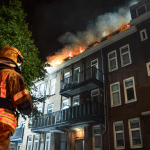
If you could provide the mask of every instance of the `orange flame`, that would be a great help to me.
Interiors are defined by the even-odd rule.
[[[128,23],[127,25],[121,26],[119,30],[121,31],[119,32],[121,32],[129,28],[130,26]]]

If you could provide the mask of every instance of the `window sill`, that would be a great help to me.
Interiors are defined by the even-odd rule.
[[[139,41],[142,43],[149,41],[148,40],[148,38],[144,40]]]
[[[125,149],[125,147],[119,147],[117,148],[113,148],[116,150]]]
[[[143,148],[142,144],[141,146],[136,146],[130,148],[132,149]]]

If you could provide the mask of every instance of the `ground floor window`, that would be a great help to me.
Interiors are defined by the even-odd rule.
[[[96,125],[94,126],[93,127],[93,150],[100,150],[102,146],[102,144],[100,143],[102,143],[101,139],[102,141],[101,133],[101,129],[100,125]]]
[[[33,136],[28,136],[27,139],[27,150],[31,150],[32,137]]]
[[[50,145],[51,133],[46,133],[45,148],[45,150],[49,150],[50,149]]]

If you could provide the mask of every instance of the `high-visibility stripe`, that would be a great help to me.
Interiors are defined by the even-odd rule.
[[[6,92],[5,85],[5,81],[7,74],[6,72],[4,76],[3,75],[2,84],[2,96],[1,94],[2,98],[6,98]]]
[[[15,120],[16,122],[17,120],[13,115],[6,113],[0,112],[0,115],[5,116],[6,118],[6,116]]]
[[[25,95],[29,94],[30,93],[26,90],[28,89],[24,89],[24,90],[14,95],[13,100],[14,98],[14,102],[15,101],[24,96]]]
[[[2,122],[8,124],[13,128],[15,129],[17,125],[15,123],[8,119],[2,118],[0,118],[0,122]]]

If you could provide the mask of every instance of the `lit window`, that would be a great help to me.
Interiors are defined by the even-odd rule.
[[[45,148],[45,150],[49,150],[50,149],[50,145],[51,133],[46,133]]]
[[[113,71],[117,69],[118,69],[117,58],[116,50],[114,51],[113,51],[109,53],[108,54],[108,60],[109,72]]]
[[[146,31],[146,29],[144,29],[140,31],[141,41],[143,41],[147,39],[148,39]]]
[[[140,122],[139,118],[133,118],[135,119],[131,119],[128,121],[129,125],[129,129],[130,143],[131,148],[141,148],[142,146],[142,139],[141,135]]]
[[[145,13],[146,11],[146,5],[144,5],[140,6],[140,7],[136,9],[137,16],[139,16]]]
[[[120,92],[120,83],[118,82],[116,83],[114,83],[110,85],[110,91],[111,101],[111,105],[112,107],[116,106],[121,105],[121,101]]]
[[[124,82],[124,87],[125,99],[125,103],[128,103],[136,101],[136,95],[135,88],[134,77],[133,77],[126,79],[122,82]]]
[[[148,76],[150,76],[150,62],[148,62],[147,64],[146,62]]]
[[[76,96],[74,96],[73,99],[73,106],[75,106],[79,105],[79,97],[81,96],[78,95]]]
[[[93,150],[98,150],[102,147],[102,143],[101,145],[102,142],[101,140],[102,140],[101,134],[101,130],[100,125],[96,125],[94,126],[93,127]]]
[[[56,78],[54,79],[52,79],[50,85],[50,95],[51,95],[55,94],[55,90]]]
[[[34,141],[33,146],[33,150],[38,150],[39,144],[39,135],[34,135]]]
[[[33,136],[28,136],[27,139],[27,150],[31,150],[32,137]]]
[[[79,83],[79,77],[80,67],[79,67],[74,70],[73,83]]]
[[[113,123],[114,133],[114,145],[115,149],[124,149],[125,148],[124,135],[123,122],[121,121],[117,122],[115,122]]]
[[[94,89],[96,90],[92,90],[91,93],[92,101],[97,102],[99,102],[99,89]]]
[[[130,52],[129,45],[128,44],[120,48],[121,62],[121,66],[123,67],[132,63],[131,60]]]
[[[51,105],[48,105],[47,112],[48,114],[53,112],[53,104],[49,104]]]

